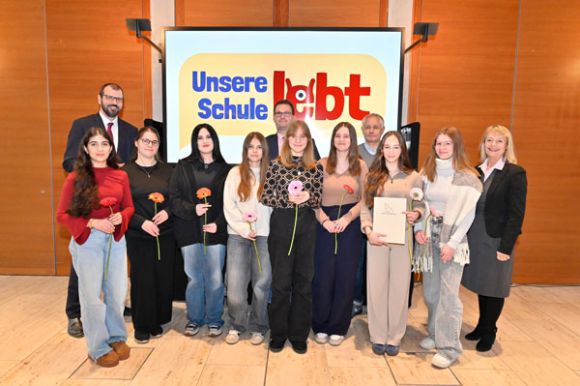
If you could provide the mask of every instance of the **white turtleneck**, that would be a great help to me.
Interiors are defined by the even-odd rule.
[[[425,197],[429,204],[430,208],[434,208],[442,214],[444,214],[449,193],[453,177],[455,171],[452,162],[451,158],[447,160],[436,159],[436,177],[434,181],[428,185],[425,193]]]

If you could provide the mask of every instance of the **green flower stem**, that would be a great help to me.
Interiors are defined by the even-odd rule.
[[[256,241],[257,240],[252,240],[256,255],[258,264],[259,271],[261,274],[262,270],[262,267],[260,257],[257,246]],[[251,231],[253,230],[252,225],[251,223],[248,223]]]
[[[160,255],[160,245],[159,236],[156,236],[157,249],[158,255],[158,261],[160,261],[161,260]],[[158,203],[154,202],[154,212],[156,216],[157,214],[157,204]]]
[[[108,251],[105,268],[105,280],[107,280],[108,276],[108,270],[110,257],[112,245],[113,234],[110,234],[109,240]],[[111,206],[109,206],[111,213],[112,214],[113,214],[113,210]]]
[[[346,193],[344,192],[343,192],[339,206],[337,217],[337,222],[340,217],[342,204]],[[334,255],[337,255],[338,247],[338,240],[337,242],[338,237],[338,233],[335,233],[335,242]]]
[[[203,249],[204,257],[206,254],[206,232],[204,229],[203,234]],[[207,207],[204,216],[204,225],[207,225]],[[204,196],[204,201],[206,205],[207,203],[207,197]]]
[[[294,241],[297,224],[298,206],[298,204],[295,204],[295,217],[293,231],[290,247],[288,252],[288,256],[290,256]]]

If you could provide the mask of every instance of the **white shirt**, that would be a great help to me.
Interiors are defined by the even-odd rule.
[[[479,165],[479,167],[484,173],[484,182],[486,181],[491,174],[495,169],[499,170],[503,170],[503,169],[505,165],[505,159],[501,158],[493,167],[488,169],[487,162],[488,164],[488,159],[485,159],[483,163]]]
[[[109,122],[113,122],[113,126],[111,128],[113,136],[113,139],[115,150],[118,151],[118,144],[119,138],[118,131],[119,133],[118,126],[118,116],[116,117],[112,120],[101,111],[99,109],[99,114],[103,122],[105,130],[106,130]]]

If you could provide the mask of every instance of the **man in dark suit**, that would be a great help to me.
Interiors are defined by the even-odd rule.
[[[276,126],[276,134],[272,134],[266,137],[266,138],[270,160],[276,159],[279,155],[280,148],[285,138],[286,132],[290,124],[294,120],[295,108],[291,101],[285,99],[277,101],[274,107],[273,119]],[[316,160],[321,159],[316,145],[313,140],[314,154]]]
[[[78,154],[81,141],[87,131],[93,127],[100,127],[106,129],[109,134],[113,138],[114,146],[122,163],[128,162],[134,148],[134,143],[137,133],[136,127],[118,117],[123,108],[124,98],[123,89],[116,83],[106,83],[100,89],[97,99],[100,108],[97,113],[80,118],[74,121],[68,135],[67,144],[62,165],[65,171],[72,172]],[[71,265],[66,306],[66,312],[68,319],[68,334],[79,338],[84,336],[80,315],[80,306],[78,292],[78,276]]]
[[[75,120],[69,132],[66,149],[62,165],[67,172],[72,172],[75,160],[77,159],[79,149],[79,145],[83,137],[90,127],[100,127],[106,129],[112,135],[115,149],[122,162],[126,163],[134,150],[134,142],[137,132],[136,127],[118,117],[123,107],[124,101],[123,90],[118,84],[112,83],[108,83],[102,86],[97,97],[97,101],[100,107],[99,112]]]

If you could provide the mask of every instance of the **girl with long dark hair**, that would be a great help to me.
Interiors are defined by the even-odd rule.
[[[100,366],[111,367],[128,358],[131,350],[126,344],[127,332],[123,316],[124,302],[127,290],[127,270],[125,234],[134,211],[127,173],[118,169],[117,159],[111,139],[103,128],[95,127],[88,130],[82,140],[74,171],[68,175],[63,188],[57,212],[57,221],[67,227],[72,236],[69,246],[74,268],[78,275],[79,295],[84,332],[90,357]]]
[[[223,210],[223,197],[224,183],[230,168],[221,154],[217,132],[210,124],[202,123],[194,128],[191,137],[191,154],[178,162],[170,182],[170,195],[174,217],[174,230],[178,246],[181,250],[184,260],[184,267],[188,280],[186,291],[187,316],[188,320],[183,333],[187,336],[197,335],[201,326],[208,324],[209,336],[221,336],[223,323],[222,317],[224,306],[224,286],[222,273],[225,257],[225,248],[227,241],[227,226]]]
[[[355,286],[355,282],[362,240],[359,217],[363,187],[367,171],[366,163],[359,157],[355,127],[347,122],[340,122],[334,127],[331,137],[331,146],[329,156],[319,160],[324,170],[323,178],[322,205],[316,212],[318,222],[316,239],[315,268],[313,283],[313,320],[312,325],[316,342],[323,344],[327,342],[336,347],[342,343],[350,325]]]

